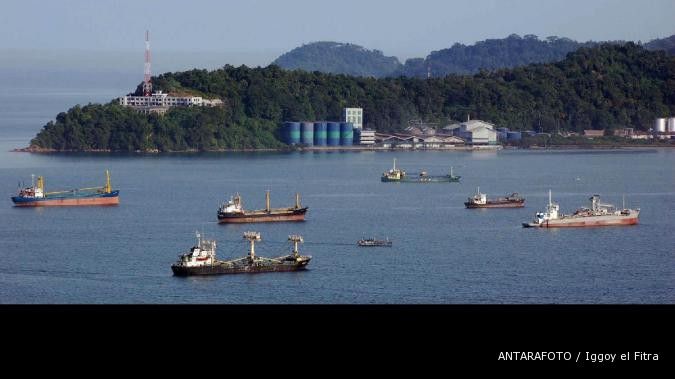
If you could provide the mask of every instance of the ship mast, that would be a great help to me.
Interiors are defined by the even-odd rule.
[[[549,206],[552,205],[551,195],[551,191],[549,188]]]
[[[295,208],[298,209],[301,207],[300,201],[300,197],[299,193],[296,193],[296,201]]]
[[[111,189],[110,175],[108,170],[106,170],[106,185],[104,191],[107,193],[111,193],[112,190]]]
[[[397,170],[396,169],[396,158],[394,158],[393,161],[393,171]]]
[[[270,192],[268,189],[266,192],[266,212],[270,213],[269,212],[271,211],[270,202]]]

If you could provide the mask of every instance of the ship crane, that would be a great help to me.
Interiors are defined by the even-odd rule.
[[[303,243],[304,239],[299,235],[289,235],[288,240],[293,242],[294,245],[293,252],[294,257],[299,258],[298,243]]]
[[[255,241],[260,241],[261,237],[259,232],[255,232],[250,231],[246,232],[245,231],[243,238],[249,241],[250,243],[250,251],[249,256],[252,261],[256,260],[255,259]]]

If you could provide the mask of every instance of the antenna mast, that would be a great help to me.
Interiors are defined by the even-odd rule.
[[[152,92],[151,73],[151,58],[149,38],[149,32],[150,31],[146,30],[145,41],[145,58],[144,71],[143,94],[145,96],[151,96]]]

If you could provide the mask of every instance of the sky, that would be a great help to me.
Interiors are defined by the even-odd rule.
[[[142,61],[145,29],[149,29],[153,56],[153,68],[175,70],[187,67],[218,67],[227,63],[265,66],[281,54],[305,43],[316,41],[350,42],[397,57],[403,62],[407,58],[424,57],[432,51],[452,46],[456,42],[470,44],[489,38],[503,38],[513,33],[521,35],[534,34],[542,38],[554,35],[581,41],[620,40],[646,41],[675,34],[675,0],[370,0],[212,0],[49,0],[3,0],[0,9],[0,65],[22,64],[27,66],[48,63],[68,65],[74,62],[80,65],[96,62],[123,67],[135,64],[139,56]]]

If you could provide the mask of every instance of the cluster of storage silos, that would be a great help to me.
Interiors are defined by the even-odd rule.
[[[496,128],[496,133],[498,142],[499,141],[506,141],[507,139],[507,134],[509,130],[509,128],[501,127],[500,128]]]
[[[668,132],[670,133],[675,132],[675,117],[671,117],[667,118],[655,118],[653,130],[656,133],[663,133]]]
[[[290,145],[321,146],[351,146],[354,142],[354,128],[353,123],[328,122],[322,121],[311,122],[308,121],[304,122],[284,122],[282,128],[282,138],[284,142]]]
[[[520,141],[522,138],[522,133],[519,131],[509,131],[507,132],[506,133],[507,141]]]

